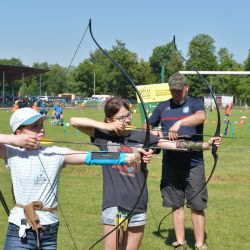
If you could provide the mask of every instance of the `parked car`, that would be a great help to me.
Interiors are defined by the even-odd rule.
[[[48,98],[49,100],[48,96],[38,96],[38,99],[42,101],[48,102]]]
[[[106,101],[102,98],[96,97],[91,97],[89,101],[89,102],[94,103],[92,102],[99,103],[103,103]]]
[[[76,105],[82,103],[84,101],[84,97],[78,96],[75,97],[75,98],[71,100],[71,104]]]
[[[89,97],[85,97],[83,100],[84,103],[89,103],[90,102],[90,98]]]

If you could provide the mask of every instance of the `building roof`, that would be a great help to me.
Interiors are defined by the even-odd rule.
[[[45,73],[49,71],[50,70],[36,68],[23,66],[10,65],[6,65],[0,64],[0,74],[1,72],[0,79],[4,80],[3,79],[3,73],[4,71],[5,81],[6,82],[8,82],[14,80],[18,80],[22,79],[22,75],[24,74],[24,77]]]

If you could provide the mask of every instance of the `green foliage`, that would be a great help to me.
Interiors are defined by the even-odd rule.
[[[216,70],[217,68],[217,63],[216,59],[215,52],[214,40],[209,36],[205,34],[199,34],[193,38],[189,45],[188,51],[188,55],[189,57],[185,66],[187,70],[193,70],[193,68],[189,65],[193,65],[197,70]],[[190,87],[190,94],[196,96],[200,97],[204,95],[204,93],[209,93],[209,91],[200,78],[196,75],[188,78],[189,79]],[[206,76],[204,76],[204,78],[209,78]]]
[[[182,69],[182,62],[180,58],[175,54],[177,53],[173,53],[173,46],[171,42],[164,45],[159,46],[153,49],[153,52],[149,60],[152,71],[155,75],[157,83],[161,83],[161,77],[162,71],[163,69],[165,73],[164,75],[165,77],[164,82],[167,82],[167,80],[170,76],[171,75]]]
[[[233,55],[229,53],[228,49],[226,48],[221,48],[218,52],[218,62],[219,64],[218,69],[221,70],[233,70],[234,68],[235,63],[236,63],[233,59]]]
[[[238,98],[245,101],[246,104],[248,99],[249,101],[250,99],[250,90],[249,85],[250,81],[250,77],[246,77],[244,78],[240,80],[242,81],[239,81],[239,85],[238,83],[236,87],[236,92],[234,93],[237,93]]]
[[[9,59],[0,59],[0,64],[12,65],[19,66],[24,66],[21,60],[17,58],[13,58]]]
[[[249,49],[247,58],[244,63],[244,67],[246,71],[250,71],[250,49]]]
[[[46,88],[47,92],[51,94],[52,95],[56,95],[63,92],[61,91],[64,90],[66,86],[67,82],[67,76],[66,74],[67,72],[65,68],[57,64],[55,64],[50,66],[50,71],[46,73],[47,77],[47,80],[44,87]]]
[[[89,96],[93,95],[93,79],[95,74],[96,94],[108,94],[125,97],[131,99],[135,99],[135,93],[131,85],[121,74],[114,66],[106,56],[98,49],[94,52],[91,51],[90,58],[83,61],[75,71],[74,75],[79,89],[84,95]],[[146,84],[154,82],[154,76],[151,72],[149,64],[139,60],[136,54],[129,51],[121,41],[117,41],[116,46],[113,46],[111,50],[108,51],[109,55],[119,64],[120,64],[125,71],[129,74],[134,81],[136,85],[142,84]]]
[[[214,44],[215,42],[209,35],[203,34],[199,34],[192,39],[189,45],[188,52],[188,56],[189,56],[187,65],[187,68],[189,63],[196,67],[199,70],[216,70],[217,68],[217,64],[215,52],[215,48]]]

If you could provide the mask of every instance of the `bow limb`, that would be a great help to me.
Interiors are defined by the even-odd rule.
[[[146,110],[145,104],[142,97],[133,80],[129,75],[103,48],[99,45],[94,36],[92,32],[91,18],[89,21],[89,29],[91,36],[93,40],[96,45],[102,52],[112,63],[120,72],[123,76],[133,87],[139,98],[141,102],[143,111],[145,116],[145,119],[147,126],[144,143],[143,142],[143,147],[147,150],[149,149],[150,145],[150,130],[149,121]],[[146,185],[148,171],[147,170],[147,164],[142,162],[141,164],[141,168],[144,172],[145,178],[138,198],[134,205],[126,217],[116,226],[108,233],[95,242],[89,249],[93,249],[96,245],[104,239],[118,228],[128,219],[135,209],[144,191],[144,189]]]
[[[98,43],[93,35],[92,31],[91,18],[89,21],[89,28],[91,36],[94,42],[97,46],[102,52],[112,63],[120,72],[126,80],[130,82],[139,98],[141,102],[143,110],[145,117],[145,119],[147,126],[145,139],[143,147],[147,149],[149,148],[150,140],[150,129],[148,116],[146,110],[145,104],[141,95],[133,80],[130,76],[121,66],[121,65],[116,62]]]
[[[9,216],[10,212],[7,204],[3,195],[2,191],[0,189],[0,201],[7,215],[8,216]]]

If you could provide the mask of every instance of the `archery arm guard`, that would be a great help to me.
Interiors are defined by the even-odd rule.
[[[178,140],[176,143],[176,148],[179,149],[183,149],[189,151],[203,151],[203,142],[188,141],[184,140]]]
[[[125,165],[126,161],[126,153],[120,152],[115,152],[101,151],[99,152],[90,152],[86,155],[85,160],[85,164],[90,165]]]

